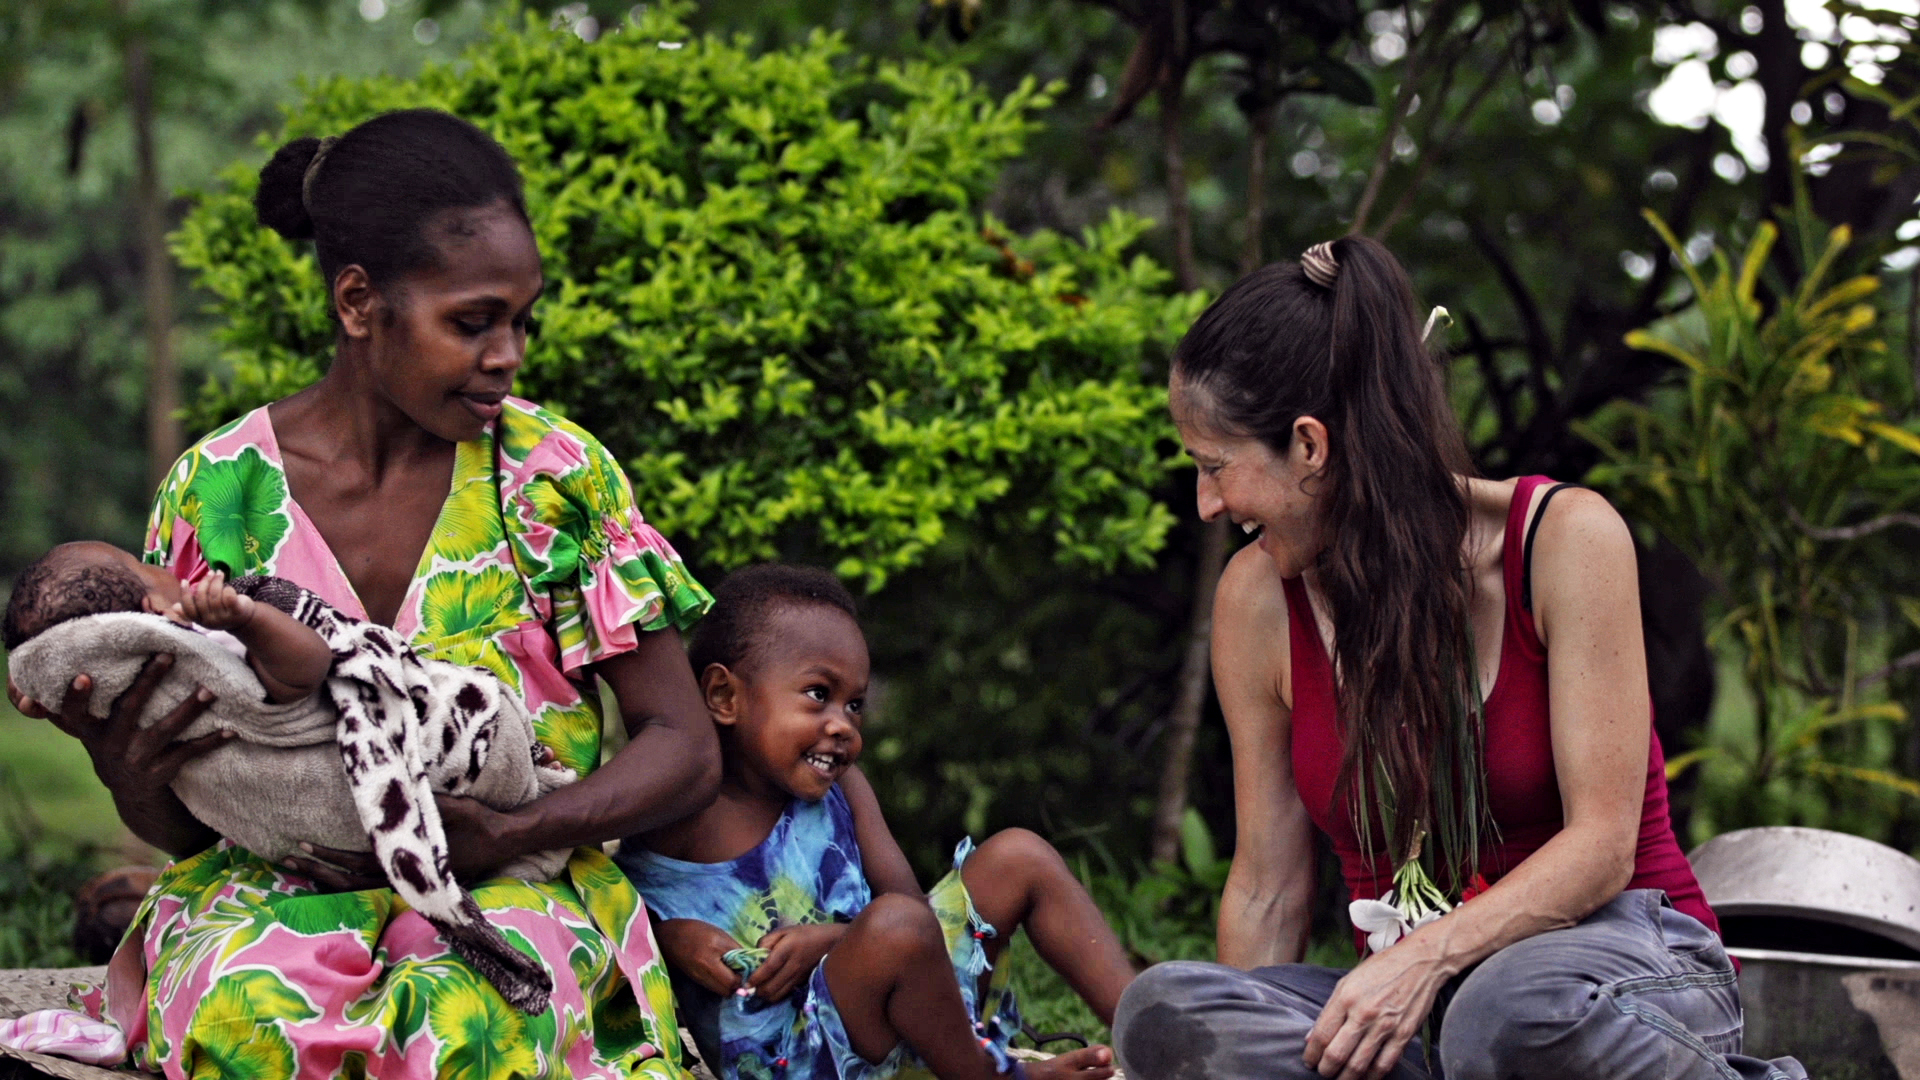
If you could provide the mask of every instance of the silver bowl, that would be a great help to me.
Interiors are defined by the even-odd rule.
[[[1820,920],[1872,933],[1920,951],[1920,861],[1879,843],[1846,834],[1803,827],[1777,826],[1745,829],[1718,836],[1695,849],[1689,857],[1709,904],[1720,916],[1786,916]]]

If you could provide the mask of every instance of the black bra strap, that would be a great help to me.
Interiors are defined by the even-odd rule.
[[[1569,488],[1584,488],[1585,485],[1573,483],[1558,483],[1549,488],[1541,498],[1534,516],[1528,527],[1524,541],[1521,592],[1521,602],[1524,611],[1532,612],[1531,595],[1531,560],[1537,531],[1547,509],[1548,504],[1559,491]]]

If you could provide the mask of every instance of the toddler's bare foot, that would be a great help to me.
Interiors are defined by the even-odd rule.
[[[1047,1060],[1023,1062],[1030,1080],[1106,1080],[1115,1074],[1112,1051],[1104,1045],[1095,1045],[1062,1054]]]

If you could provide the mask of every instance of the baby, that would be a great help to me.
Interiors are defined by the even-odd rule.
[[[952,872],[924,894],[858,767],[870,661],[850,594],[824,570],[762,565],[732,574],[716,591],[716,606],[694,631],[690,658],[723,743],[721,792],[709,810],[624,842],[617,860],[636,882],[658,924],[658,941],[675,974],[683,1015],[706,1061],[725,1080],[878,1080],[906,1068],[929,1071],[942,1080],[981,1080],[1008,1073],[1052,1080],[1100,1080],[1113,1074],[1111,1050],[1098,1045],[1023,1066],[1006,1053],[1020,1022],[1000,959],[1012,933],[1024,925],[1040,953],[1107,1023],[1134,973],[1097,907],[1053,848],[1022,829],[999,833],[978,848],[962,842]]]
[[[244,647],[247,663],[260,680],[270,702],[283,703],[301,700],[319,689],[333,666],[333,654],[319,633],[284,612],[236,591],[218,571],[187,587],[164,568],[145,564],[128,552],[103,542],[81,541],[58,546],[23,571],[15,583],[0,629],[8,653],[54,626],[82,616],[115,612],[144,612],[164,616],[179,624],[229,633]]]
[[[535,738],[530,715],[513,692],[485,671],[420,656],[393,629],[347,616],[289,581],[260,575],[229,580],[217,570],[191,586],[111,545],[84,541],[60,546],[21,573],[2,623],[11,676],[33,694],[58,694],[80,669],[99,677],[120,670],[164,649],[230,688],[250,683],[223,645],[195,641],[191,631],[231,634],[265,693],[250,703],[230,689],[186,735],[194,736],[201,724],[240,736],[184,767],[172,786],[190,812],[222,835],[270,861],[282,859],[303,842],[371,851],[397,893],[514,1005],[532,1014],[546,1011],[552,984],[544,969],[509,943],[450,872],[436,793],[473,797],[499,810],[512,809],[574,779]],[[549,880],[565,865],[566,851],[522,856],[501,869],[501,875]]]

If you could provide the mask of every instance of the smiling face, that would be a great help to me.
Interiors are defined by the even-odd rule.
[[[445,212],[428,226],[439,251],[438,265],[417,272],[385,289],[376,289],[359,266],[345,267],[335,281],[336,308],[348,338],[363,346],[374,392],[425,430],[454,443],[475,439],[498,414],[524,356],[531,311],[544,286],[539,253],[529,227],[516,210],[504,202],[485,208]]]
[[[1176,375],[1170,386],[1172,412],[1182,443],[1198,468],[1196,495],[1201,520],[1210,521],[1223,514],[1255,540],[1256,545],[1273,560],[1283,577],[1295,577],[1311,566],[1324,546],[1323,514],[1315,485],[1327,463],[1328,437],[1324,424],[1309,415],[1295,420],[1290,444],[1283,455],[1260,439],[1221,432],[1210,420],[1213,411],[1204,390],[1188,386]]]
[[[774,608],[757,632],[751,653],[735,669],[712,663],[701,676],[710,714],[723,729],[727,778],[753,794],[819,800],[858,758],[863,746],[861,731],[869,674],[869,653],[857,623],[838,608],[818,603],[784,603]]]

